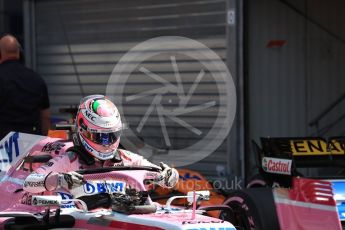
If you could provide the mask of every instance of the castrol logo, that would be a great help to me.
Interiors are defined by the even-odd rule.
[[[276,158],[264,157],[262,160],[262,167],[265,172],[272,173],[280,174],[291,175],[291,166],[292,160]]]

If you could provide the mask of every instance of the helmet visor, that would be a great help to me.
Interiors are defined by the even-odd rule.
[[[120,137],[121,135],[121,131],[111,132],[104,133],[98,132],[94,132],[83,130],[83,134],[86,138],[95,143],[100,145],[107,146],[114,144]]]

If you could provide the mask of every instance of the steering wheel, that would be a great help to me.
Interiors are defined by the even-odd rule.
[[[143,170],[156,172],[160,172],[162,171],[161,169],[157,167],[147,166],[110,166],[112,167],[107,167],[92,169],[87,169],[75,171],[78,173],[82,175],[92,174],[97,173],[103,173],[115,171],[119,171],[138,170]]]

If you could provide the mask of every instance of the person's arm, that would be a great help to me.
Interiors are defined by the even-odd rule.
[[[50,122],[51,124],[50,120],[51,114],[50,108],[47,108],[40,111],[41,122],[41,126],[42,134],[44,135],[48,135],[48,132],[50,128]]]
[[[50,107],[50,103],[47,86],[43,79],[42,80],[42,95],[40,116],[41,120],[40,119],[41,125],[41,129],[42,135],[48,135],[48,132],[50,127],[51,121],[50,122],[51,114]]]
[[[130,161],[132,165],[141,166],[145,166],[161,168],[162,170],[161,175],[163,180],[159,181],[158,184],[163,187],[170,188],[174,187],[178,181],[179,177],[179,175],[178,171],[174,168],[172,168],[165,164],[161,162],[159,167],[156,165],[152,163],[146,159],[144,157],[126,150],[118,150],[120,153],[122,160],[126,159]]]

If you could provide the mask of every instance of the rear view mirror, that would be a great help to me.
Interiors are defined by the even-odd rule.
[[[195,191],[196,201],[209,200],[210,196],[210,191],[206,190],[202,190],[204,191]],[[191,191],[187,193],[187,200],[189,203],[193,203],[194,199],[194,191]]]

